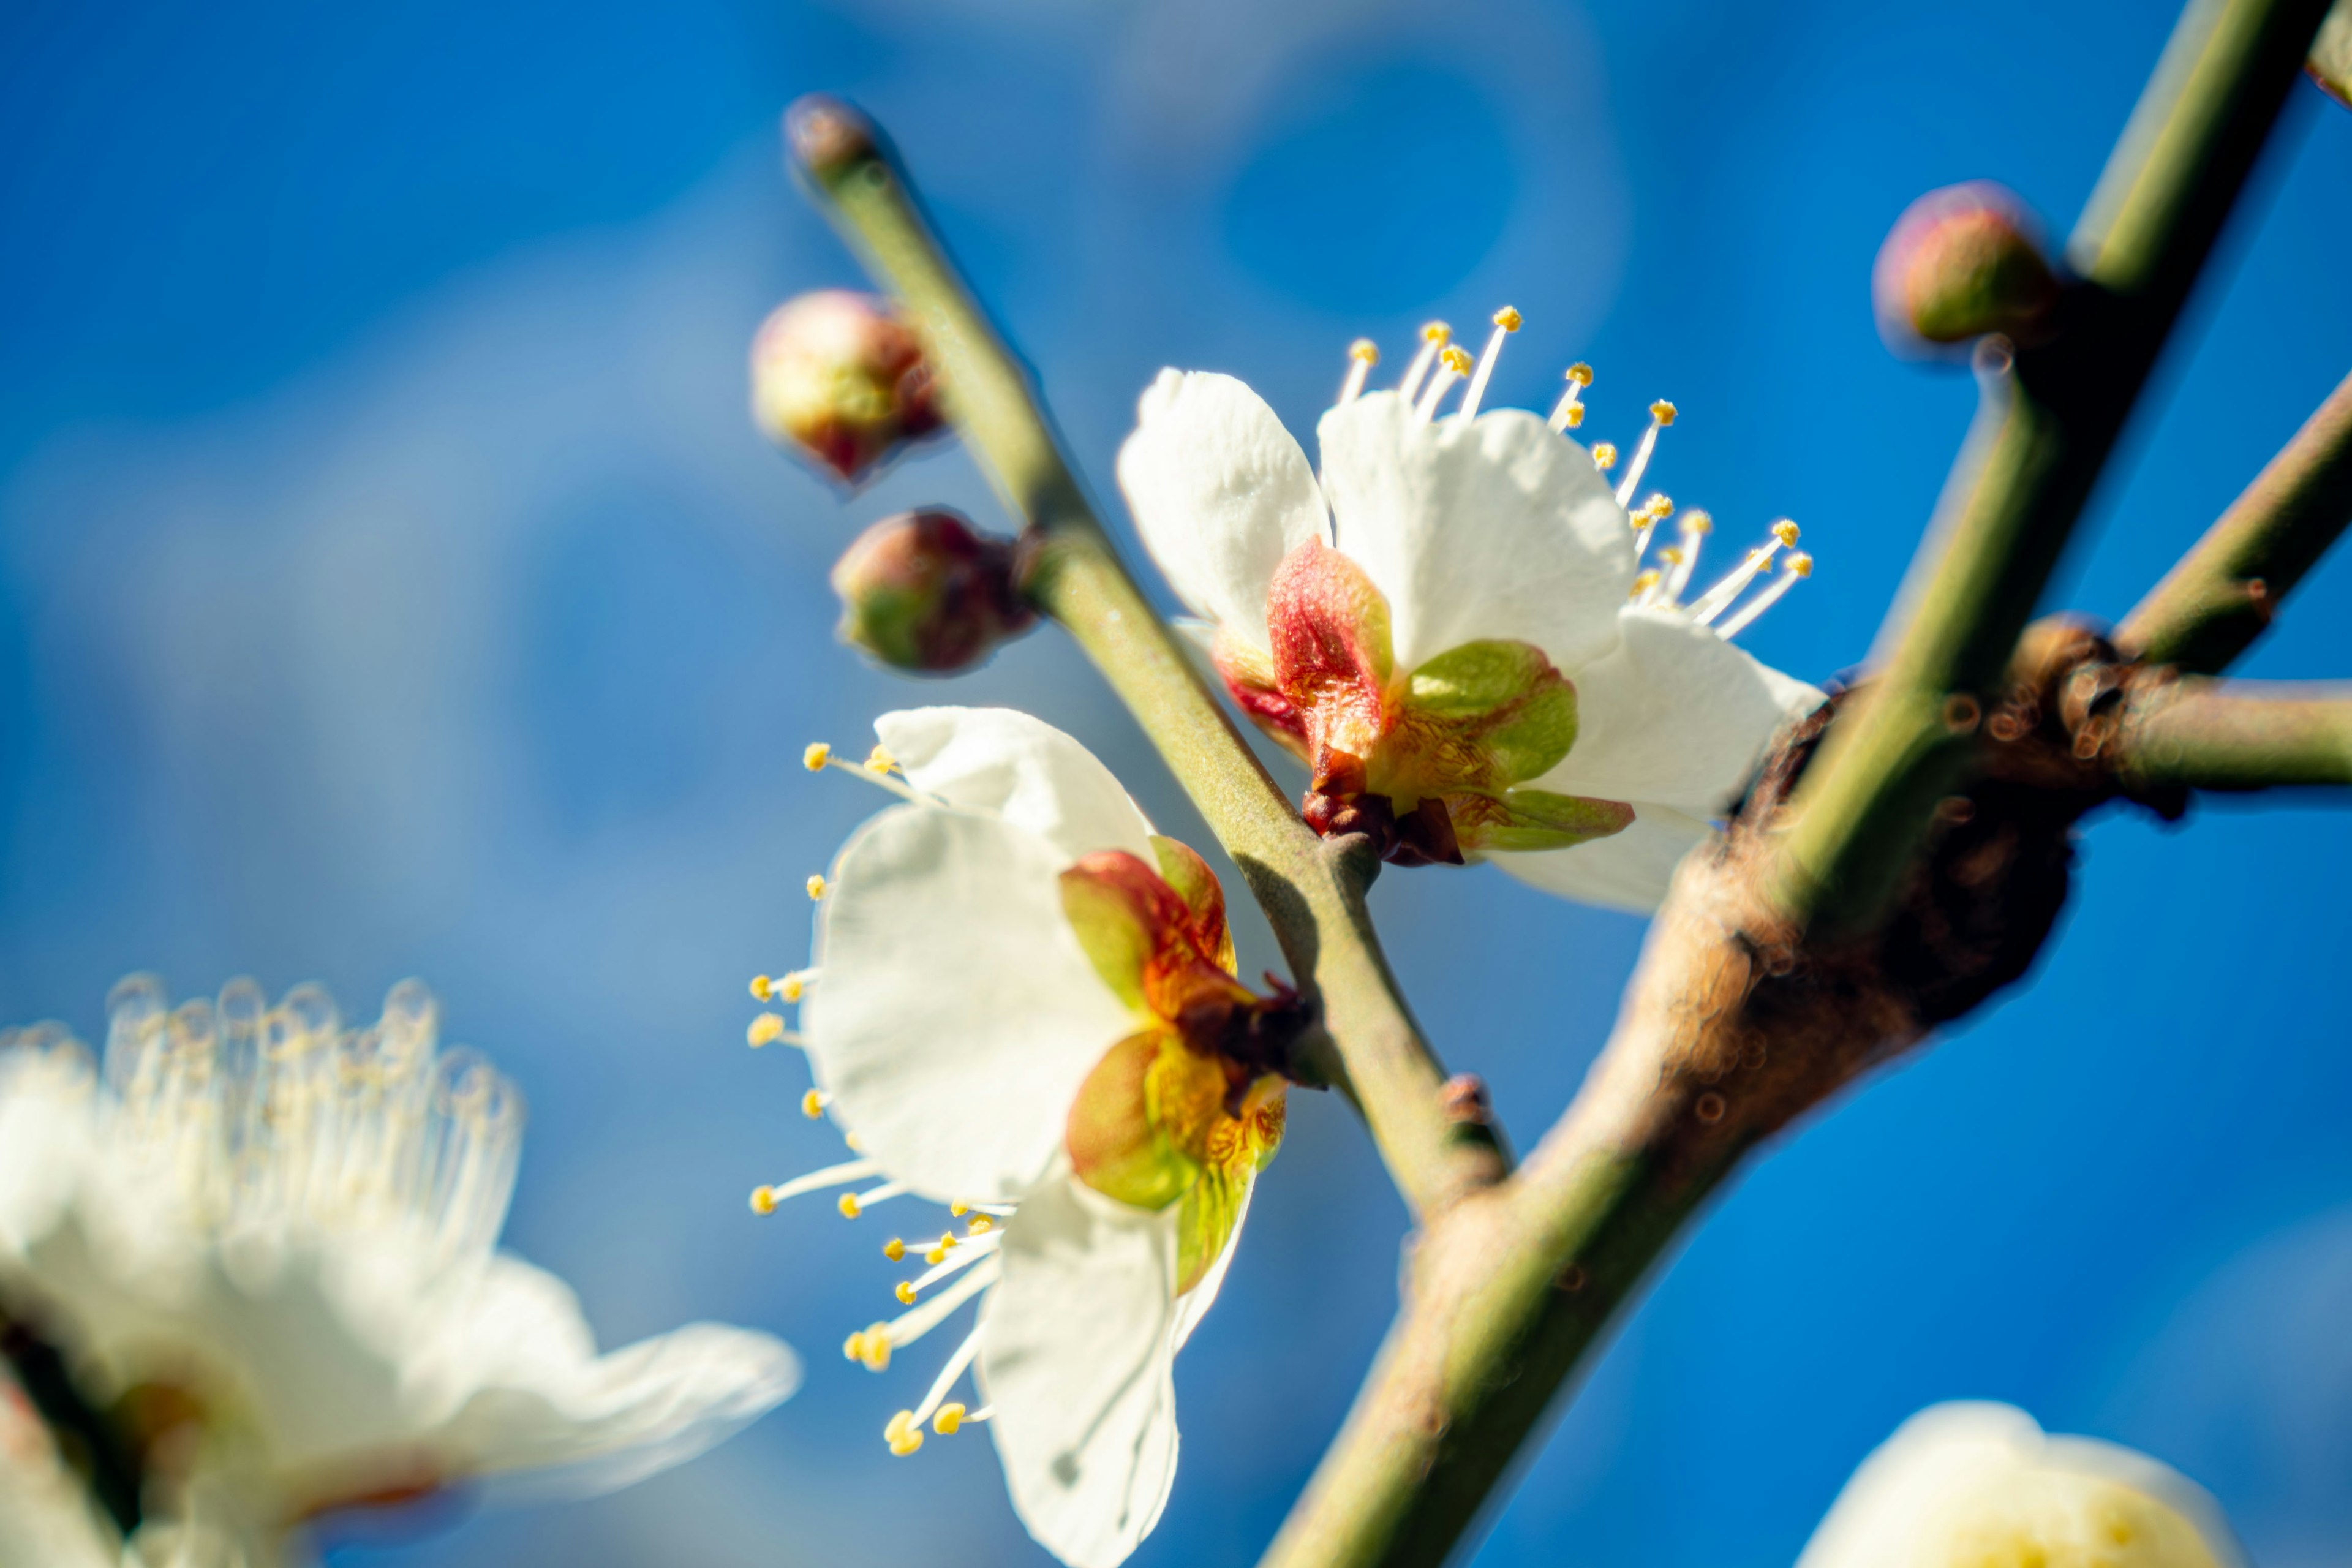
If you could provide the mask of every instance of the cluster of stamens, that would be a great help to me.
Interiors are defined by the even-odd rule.
[[[964,1221],[964,1230],[944,1229],[929,1242],[893,1236],[880,1250],[894,1264],[916,1255],[928,1267],[894,1286],[893,1295],[906,1310],[846,1336],[844,1356],[876,1372],[887,1371],[894,1352],[919,1339],[996,1282],[1001,1268],[996,1257],[1011,1205],[955,1202],[948,1205],[950,1219]],[[756,1215],[770,1215],[790,1198],[820,1192],[835,1192],[835,1207],[845,1219],[858,1220],[873,1206],[908,1194],[905,1184],[883,1179],[881,1163],[864,1156],[858,1136],[851,1131],[844,1138],[855,1158],[752,1190],[749,1203]],[[916,1407],[897,1412],[884,1428],[885,1442],[894,1455],[912,1455],[925,1441],[924,1426],[942,1436],[991,1417],[993,1410],[948,1399],[978,1352],[977,1328],[969,1331]],[[802,763],[811,772],[841,771],[916,804],[939,804],[909,784],[889,752],[877,744],[862,763],[844,761],[822,742],[804,750]],[[803,968],[776,976],[756,975],[749,984],[752,997],[762,1004],[798,1005],[823,979],[819,968]],[[746,1031],[752,1047],[779,1042],[804,1048],[807,1037],[791,1027],[781,1012],[762,1011]],[[813,1086],[801,1097],[801,1110],[811,1120],[822,1119],[831,1103],[830,1095]],[[821,897],[826,883],[821,874],[808,879],[810,897]]]
[[[1772,524],[1769,541],[1748,551],[1739,564],[1685,605],[1683,595],[1691,582],[1702,541],[1714,526],[1708,512],[1694,508],[1679,512],[1670,498],[1654,491],[1637,506],[1633,500],[1654,455],[1662,431],[1675,422],[1677,408],[1661,399],[1649,405],[1650,423],[1638,439],[1613,491],[1633,527],[1637,572],[1630,595],[1639,605],[1685,610],[1698,625],[1714,626],[1726,639],[1740,633],[1812,571],[1812,556],[1794,549],[1799,529],[1786,518]],[[1396,389],[1417,423],[1430,423],[1455,384],[1466,382],[1468,387],[1452,418],[1475,419],[1505,340],[1524,322],[1520,313],[1507,305],[1492,317],[1494,329],[1482,353],[1475,359],[1452,340],[1451,327],[1438,321],[1421,328],[1420,346]],[[1581,398],[1595,380],[1591,365],[1579,361],[1565,372],[1566,388],[1548,419],[1549,428],[1559,433],[1580,427],[1588,411]],[[1361,395],[1380,352],[1369,339],[1359,339],[1349,349],[1349,364],[1338,401],[1342,406]],[[1616,468],[1621,453],[1615,444],[1600,440],[1589,447],[1597,468],[1605,474]],[[1655,567],[1642,564],[1660,527],[1675,519],[1676,542],[1660,547]],[[1733,605],[1752,583],[1769,574],[1773,580],[1735,610]],[[1774,559],[1784,546],[1790,550],[1783,571],[1773,576]]]

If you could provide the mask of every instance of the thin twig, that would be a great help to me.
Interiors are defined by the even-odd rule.
[[[2191,679],[2147,683],[2133,692],[2102,752],[2109,767],[2134,787],[2242,792],[2283,787],[2352,785],[2352,689]]]
[[[2267,629],[2282,600],[2352,521],[2352,375],[2347,376],[2193,548],[2124,620],[2114,636],[2126,655],[2204,675],[2224,671]]]
[[[2049,344],[1987,356],[1984,408],[1943,493],[1936,521],[1880,639],[1887,657],[1873,699],[1832,737],[1807,784],[1777,877],[1783,905],[1833,927],[1867,925],[1910,864],[1937,802],[1964,773],[1980,716],[2307,54],[2327,0],[2191,0],[2069,244],[2066,256],[2078,275]]]
[[[1490,1133],[1445,1114],[1443,1068],[1421,1035],[1381,955],[1363,900],[1377,862],[1358,841],[1318,839],[1251,752],[1177,642],[1119,563],[1024,372],[985,316],[926,219],[904,170],[883,134],[860,112],[832,98],[807,97],[786,115],[787,145],[797,172],[874,276],[904,301],[919,325],[956,426],[1008,507],[1029,529],[1024,591],[1040,610],[1065,625],[1120,695],[1249,883],[1301,985],[1316,994],[1349,1094],[1363,1112],[1400,1190],[1417,1212],[1430,1213],[1501,1175],[1502,1157]]]

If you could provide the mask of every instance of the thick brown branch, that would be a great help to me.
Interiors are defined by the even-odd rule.
[[[2236,660],[2269,626],[2280,602],[2352,521],[2352,377],[2348,375],[2198,543],[2124,620],[2114,637],[2125,655],[2200,674],[2220,673]]]

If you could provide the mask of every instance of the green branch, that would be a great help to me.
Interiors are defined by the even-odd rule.
[[[1870,699],[1830,736],[1801,795],[1777,880],[1785,906],[1836,930],[1868,926],[1910,864],[1937,803],[1963,776],[1981,715],[2301,67],[2326,8],[2326,0],[2192,0],[2066,248],[2079,279],[2063,304],[2055,338],[2044,346],[1988,353],[1982,413],[1946,486],[1935,521],[1880,638],[1887,656]]]
[[[2149,684],[2134,693],[2103,753],[2121,778],[2136,786],[2241,792],[2284,786],[2352,786],[2352,693],[2340,689],[2189,679]]]
[[[2124,620],[2114,641],[2127,656],[2205,675],[2224,670],[2268,628],[2279,603],[2352,521],[2352,376],[2347,376],[2199,542]]]
[[[1318,994],[1346,1089],[1362,1111],[1401,1191],[1418,1212],[1432,1212],[1501,1173],[1492,1137],[1445,1114],[1443,1068],[1420,1034],[1380,950],[1362,897],[1378,864],[1349,843],[1327,843],[1307,827],[1239,735],[1173,636],[1119,563],[1024,371],[994,330],[926,219],[905,171],[878,129],[852,107],[814,96],[796,103],[786,117],[789,155],[816,200],[877,279],[904,302],[921,330],[955,425],[1010,510],[1026,523],[1029,563],[1024,590],[1038,608],[1067,628],[1129,707],[1237,866],[1268,918],[1298,984]]]

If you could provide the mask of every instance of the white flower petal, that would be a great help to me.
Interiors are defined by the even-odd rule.
[[[1669,807],[1636,801],[1634,821],[1620,833],[1568,848],[1491,855],[1492,862],[1510,875],[1547,891],[1591,905],[1644,914],[1654,911],[1665,894],[1675,868],[1685,854],[1713,832],[1706,824]]]
[[[885,713],[876,721],[876,733],[916,787],[956,805],[993,814],[1047,840],[1062,851],[1065,864],[1094,850],[1124,849],[1151,863],[1150,825],[1105,765],[1074,738],[1029,714],[1010,709],[936,707]]]
[[[2243,1554],[2210,1497],[2166,1465],[2114,1445],[2080,1437],[2046,1437],[2031,1417],[2009,1405],[1955,1401],[1929,1407],[1910,1418],[1858,1468],[1805,1548],[1797,1568],[1948,1568],[1993,1559],[2106,1564],[2111,1568],[2207,1568],[2243,1563]],[[2146,1508],[2143,1498],[2169,1511],[2170,1520]],[[2117,1538],[2116,1524],[2139,1525]]]
[[[695,1457],[791,1396],[801,1382],[801,1363],[789,1348],[766,1334],[712,1323],[693,1323],[598,1357],[573,1295],[560,1279],[503,1255],[473,1288],[464,1321],[449,1320],[440,1339],[410,1364],[411,1377],[467,1393],[431,1439],[432,1447],[468,1475],[492,1475],[531,1469],[531,1490],[574,1496],[623,1486]]]
[[[0,1568],[119,1568],[121,1552],[112,1544],[80,1481],[59,1461],[48,1435],[4,1372],[0,1373]]]
[[[1327,534],[1325,505],[1311,468],[1299,445],[1264,401],[1244,383],[1226,374],[1164,370],[1139,400],[1138,426],[1120,448],[1117,475],[1144,543],[1183,603],[1254,646],[1265,647],[1267,586],[1277,564],[1296,545]]]
[[[1065,1179],[1035,1193],[1008,1222],[1002,1278],[981,1310],[979,1382],[995,1412],[989,1424],[1017,1514],[1034,1537],[1071,1568],[1116,1568],[1155,1525],[1172,1485],[1178,1448],[1172,1380],[1176,1237],[1174,1210],[1153,1215],[1118,1205]]]
[[[1046,1175],[1061,1153],[1067,1110],[1083,1079],[1136,1024],[1085,957],[1062,910],[1058,876],[1069,857],[1042,837],[999,817],[947,808],[906,805],[866,823],[842,850],[819,911],[818,957],[824,976],[803,1005],[802,1020],[818,1083],[832,1095],[835,1113],[891,1176],[937,1202],[1016,1202]]]
[[[1569,756],[1538,784],[1543,789],[1607,799],[1655,802],[1700,817],[1718,815],[1732,804],[1779,725],[1823,700],[1821,691],[1760,663],[1713,632],[1668,609],[1628,607],[1619,618],[1622,639],[1608,656],[1576,673],[1579,733]]]
[[[1325,414],[1319,426],[1325,485],[1337,522],[1337,546],[1360,563],[1389,599],[1396,667],[1404,671],[1472,639],[1507,638],[1533,643],[1570,676],[1614,645],[1616,620],[1636,572],[1629,521],[1584,449],[1525,410],[1499,409],[1465,422],[1447,417],[1420,425],[1393,392],[1367,395]]]

